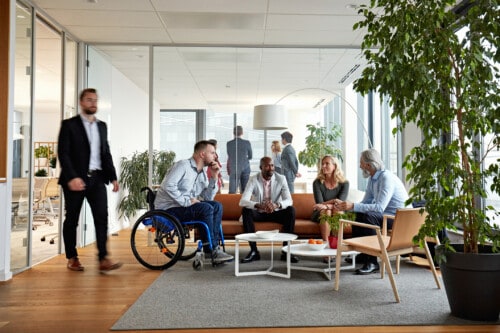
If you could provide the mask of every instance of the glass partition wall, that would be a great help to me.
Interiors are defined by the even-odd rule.
[[[29,266],[29,257],[31,237],[30,228],[30,182],[32,171],[30,166],[31,118],[32,90],[32,49],[33,17],[31,9],[19,2],[16,7],[16,39],[14,93],[13,142],[12,191],[11,254],[11,271],[19,271]]]
[[[12,165],[13,175],[11,246],[11,270],[16,273],[56,255],[61,252],[61,242],[60,233],[62,200],[58,184],[59,166],[57,159],[57,137],[63,110],[72,115],[76,109],[75,104],[77,52],[77,43],[36,13],[30,6],[18,0],[16,10],[16,41],[14,91],[14,115],[12,123],[14,135]]]

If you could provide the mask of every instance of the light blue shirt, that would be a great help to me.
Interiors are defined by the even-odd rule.
[[[191,198],[196,198],[200,200],[212,201],[218,190],[216,180],[212,178],[208,179],[205,168],[198,173],[195,159],[191,158],[176,162],[167,174],[162,182],[155,199],[155,208],[164,210],[176,207],[187,207],[191,205]]]
[[[379,170],[369,179],[364,198],[360,203],[354,203],[354,207],[352,211],[361,213],[370,212],[377,212],[385,214],[395,215],[397,209],[406,207],[406,200],[409,198],[407,192],[403,184],[399,178],[391,172],[387,170]]]

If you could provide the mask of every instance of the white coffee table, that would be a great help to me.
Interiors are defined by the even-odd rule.
[[[328,246],[321,250],[312,250],[309,248],[307,243],[301,243],[297,244],[293,244],[288,247],[283,247],[282,251],[289,252],[293,255],[308,257],[328,257],[329,259],[337,256],[337,250],[329,248]],[[332,278],[332,274],[335,270],[335,264],[332,268],[330,260],[329,260],[325,267],[308,267],[300,265],[291,265],[291,269],[308,271],[323,272],[330,281]],[[350,256],[352,259],[352,264],[346,265],[341,266],[341,270],[346,269],[351,269],[355,268],[355,256],[360,252],[352,251],[342,251],[342,257],[346,256]]]
[[[235,236],[235,276],[267,275],[270,275],[278,277],[289,278],[291,277],[291,255],[289,249],[291,245],[290,242],[293,240],[297,239],[298,236],[294,234],[284,233],[277,233],[271,238],[265,238],[259,237],[254,233],[246,233],[244,234],[240,234]],[[240,264],[239,259],[239,241],[246,241],[259,243],[266,242],[271,244],[271,260],[270,267],[265,270],[240,272],[239,267]],[[286,242],[287,245],[283,248],[287,249],[287,257],[286,262],[287,272],[286,274],[273,271],[274,265],[274,242],[280,242],[278,243]],[[251,262],[245,265],[251,266]]]

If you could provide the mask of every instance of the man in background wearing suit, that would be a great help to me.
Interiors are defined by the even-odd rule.
[[[242,139],[243,131],[242,126],[237,125],[233,130],[234,139],[227,142],[227,154],[228,156],[227,169],[229,177],[229,193],[236,193],[239,183],[240,189],[240,193],[243,193],[249,178],[251,170],[249,162],[252,158],[252,149],[250,141]]]
[[[282,173],[285,177],[289,187],[290,193],[294,193],[294,182],[296,177],[301,177],[301,175],[298,171],[298,167],[299,165],[295,150],[291,145],[293,136],[290,132],[286,131],[281,134],[282,142],[284,146],[281,155],[281,165]]]
[[[242,196],[239,204],[242,208],[243,225],[245,233],[255,233],[254,221],[272,221],[282,224],[284,233],[293,233],[295,222],[295,209],[293,206],[293,201],[287,185],[286,180],[282,175],[275,173],[273,161],[271,157],[263,157],[260,161],[260,168],[261,172],[252,176]],[[250,242],[251,252],[240,262],[247,263],[256,260],[260,260],[260,254],[257,248],[256,242]],[[291,260],[294,264],[299,260],[296,256],[291,256]],[[282,252],[281,256],[281,260],[286,261],[286,253]]]
[[[108,257],[107,247],[108,227],[108,210],[106,184],[112,183],[114,193],[120,190],[107,139],[107,124],[94,117],[97,110],[97,91],[91,87],[82,91],[80,95],[80,115],[62,121],[58,142],[58,156],[61,167],[61,174],[58,182],[62,186],[65,202],[65,219],[63,225],[63,233],[66,257],[68,259],[67,268],[74,271],[83,271],[84,267],[79,261],[76,247],[77,229],[81,208],[85,197],[90,206],[94,221],[100,273],[120,268],[122,264],[118,262],[114,263]]]

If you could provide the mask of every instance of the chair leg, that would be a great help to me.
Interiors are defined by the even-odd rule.
[[[385,267],[386,265],[384,261],[382,260],[381,259],[380,268],[380,275],[381,279],[383,279],[385,274]],[[388,269],[392,269],[390,267],[390,265]]]
[[[437,285],[438,289],[441,289],[440,281],[439,281],[432,257],[432,256],[430,253],[430,251],[426,242],[424,242],[424,248],[425,252],[429,265],[434,277],[435,281]]]
[[[396,274],[399,274],[400,272],[400,255],[397,255],[396,258]]]
[[[400,298],[398,293],[393,274],[389,259],[387,252],[386,252],[384,248],[381,255],[382,262],[386,265],[388,269],[387,270],[389,277],[389,278],[393,291],[396,301],[398,304],[400,302]]]
[[[342,254],[342,245],[339,245],[337,249],[336,260],[335,279],[334,290],[337,291],[339,290],[340,269],[341,267],[342,257],[341,252]]]

